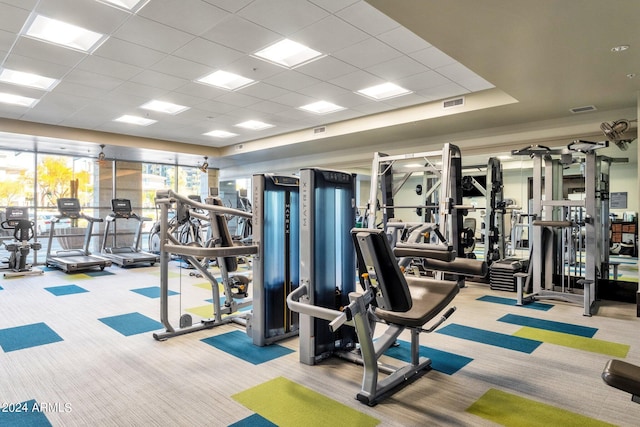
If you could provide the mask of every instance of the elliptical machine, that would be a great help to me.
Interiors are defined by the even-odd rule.
[[[29,242],[35,236],[34,227],[34,222],[29,219],[26,209],[13,207],[6,208],[6,219],[0,223],[1,228],[7,230],[13,230],[13,236],[14,240],[8,243],[4,241],[4,246],[10,254],[9,258],[7,262],[10,272],[3,273],[5,277],[10,277],[30,275],[38,275],[43,274],[42,270],[32,268],[32,264],[26,262],[31,250],[37,251],[42,248],[40,242]]]

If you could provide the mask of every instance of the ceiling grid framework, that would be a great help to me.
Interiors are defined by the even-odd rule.
[[[0,5],[0,51],[2,68],[22,70],[62,80],[52,91],[46,93],[0,82],[0,91],[39,99],[38,103],[31,109],[0,104],[0,116],[5,118],[198,145],[205,147],[222,147],[432,101],[441,97],[460,95],[473,91],[462,84],[469,76],[446,75],[455,61],[363,1],[279,0],[236,1],[192,0],[181,2],[151,0],[135,14],[95,1],[58,0],[18,1],[1,0]],[[35,14],[62,20],[107,35],[107,39],[90,55],[20,35],[23,24]],[[287,69],[254,57],[256,51],[284,38],[290,38],[321,52],[325,57],[293,69]],[[228,71],[256,80],[255,84],[235,92],[218,89],[195,82],[198,78],[217,69]],[[359,88],[391,81],[413,91],[410,95],[385,101],[374,101],[355,93]],[[172,116],[143,110],[140,106],[154,99],[188,106],[189,110]],[[345,108],[335,113],[320,115],[302,111],[299,107],[318,101],[327,101]],[[154,124],[143,127],[115,122],[116,118],[124,114],[141,116],[156,120]],[[258,132],[242,131],[235,124],[251,119],[272,123],[274,127]],[[218,139],[203,135],[215,128],[239,134],[230,139]],[[490,89],[491,84],[467,70],[476,80],[474,90]]]
[[[37,141],[37,149],[55,153],[63,146],[68,154],[92,153],[101,142],[112,157],[194,165],[208,154],[210,166],[250,170],[250,163],[271,164],[274,169],[284,154],[327,165],[341,158],[341,150],[361,151],[361,163],[369,162],[370,148],[388,145],[390,150],[405,150],[419,143],[437,144],[460,135],[486,134],[490,129],[533,128],[552,119],[569,125],[553,129],[553,141],[568,137],[572,121],[587,122],[595,133],[601,120],[611,121],[636,107],[640,81],[629,76],[640,73],[640,56],[634,43],[640,39],[640,4],[636,0],[564,2],[556,0],[475,1],[403,0],[229,0],[149,0],[133,13],[105,4],[106,0],[0,0],[0,67],[60,79],[52,90],[44,91],[0,82],[0,92],[38,99],[32,109],[0,103],[0,148],[28,148]],[[90,54],[64,48],[21,35],[26,24],[37,14],[63,20],[109,37]],[[255,57],[255,52],[286,37],[321,52],[324,57],[290,70]],[[215,70],[229,71],[257,81],[237,91],[218,89],[196,81]],[[357,93],[361,88],[390,81],[412,91],[407,95],[376,102]],[[175,115],[146,110],[140,107],[153,99],[190,107]],[[330,114],[317,115],[299,108],[322,100],[345,108]],[[157,121],[146,127],[113,121],[123,115],[136,115]],[[234,125],[249,120],[257,120],[274,125],[261,131],[244,130]],[[465,95],[465,105],[442,111],[442,101]],[[576,117],[569,108],[595,104],[598,110]],[[237,134],[228,140],[204,135],[217,129]],[[629,50],[613,54],[610,47],[628,43]],[[322,135],[313,134],[314,127],[326,127]],[[525,143],[525,133],[513,133]]]

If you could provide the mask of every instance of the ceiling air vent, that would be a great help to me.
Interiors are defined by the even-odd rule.
[[[580,113],[588,112],[597,110],[597,108],[593,105],[587,105],[589,106],[575,107],[570,109],[571,112],[575,114]]]
[[[459,106],[464,105],[464,97],[458,97],[460,98],[456,98],[443,101],[443,108],[451,108]]]
[[[313,133],[316,134],[324,133],[326,130],[326,126],[322,126],[313,129]]]

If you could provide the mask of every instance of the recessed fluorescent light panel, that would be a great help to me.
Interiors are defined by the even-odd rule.
[[[377,100],[382,100],[404,95],[412,93],[412,92],[397,85],[393,83],[388,82],[382,84],[363,89],[358,91],[357,93],[368,97]]]
[[[157,122],[155,121],[157,120],[147,119],[142,117],[129,115],[124,115],[120,117],[113,120],[115,121],[143,126],[147,126]]]
[[[250,120],[234,125],[236,126],[252,130],[261,130],[269,128],[274,127],[274,125],[269,124],[259,121],[254,120]]]
[[[78,26],[40,15],[36,15],[30,25],[28,25],[25,35],[36,39],[89,53],[93,52],[108,36],[94,32]]]
[[[147,4],[149,0],[97,0],[106,4],[135,13]]]
[[[219,70],[197,80],[199,82],[211,85],[217,87],[229,90],[237,90],[245,87],[255,82],[254,80],[232,73],[220,70]]]
[[[4,93],[0,93],[0,103],[11,104],[26,107],[33,107],[40,100],[36,99],[12,94]]]
[[[287,39],[285,39],[255,53],[254,55],[262,59],[290,68],[294,68],[298,66],[320,58],[323,54],[297,42]]]
[[[309,104],[299,107],[300,109],[317,114],[327,114],[339,111],[346,109],[345,108],[335,104],[325,101],[319,101],[314,103]]]
[[[204,135],[213,137],[218,138],[230,138],[238,135],[238,134],[221,130],[214,130],[204,134]]]
[[[49,91],[53,89],[57,85],[59,81],[56,79],[45,77],[35,74],[3,68],[0,72],[0,81],[6,83],[29,87]]]
[[[146,109],[163,113],[175,115],[189,109],[189,107],[168,102],[161,101],[157,100],[152,100],[140,106],[140,108]]]

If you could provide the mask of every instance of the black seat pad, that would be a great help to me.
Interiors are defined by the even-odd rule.
[[[456,282],[448,281],[444,281],[418,277],[405,276],[410,292],[412,301],[412,305],[411,309],[405,312],[396,312],[379,309],[375,309],[375,314],[384,321],[409,327],[421,327],[443,310],[453,299],[459,293],[459,288]]]

